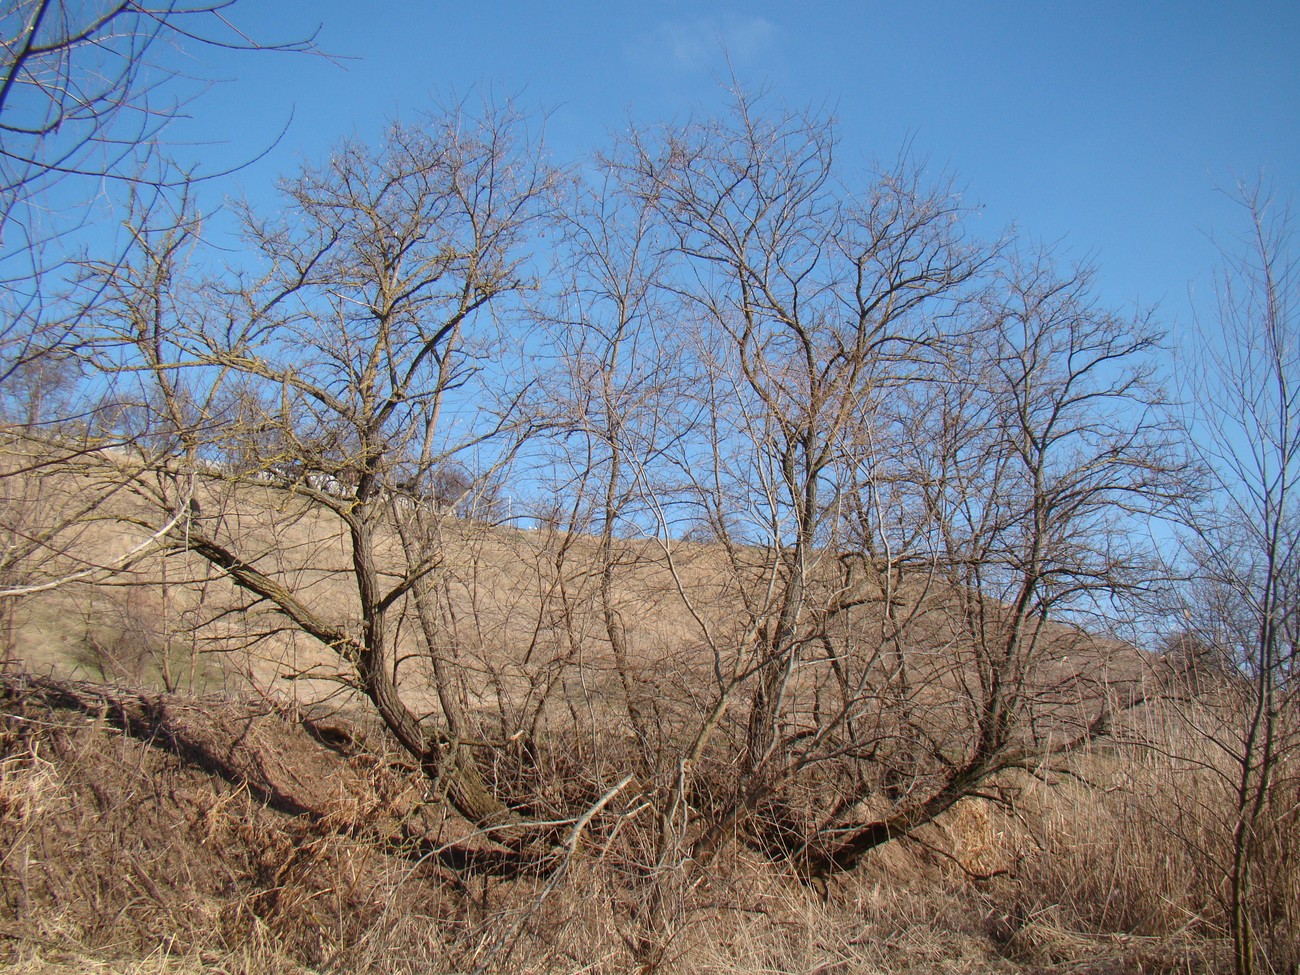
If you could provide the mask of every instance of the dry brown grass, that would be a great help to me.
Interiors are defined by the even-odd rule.
[[[143,559],[109,590],[66,587],[25,601],[15,635],[29,670],[86,677],[88,640],[99,640],[101,675],[146,685],[160,678],[159,655],[175,653],[183,689],[221,691],[204,699],[99,687],[58,697],[11,677],[0,740],[0,963],[22,972],[407,972],[1030,973],[1212,972],[1223,969],[1224,776],[1186,721],[1149,710],[1132,737],[1160,747],[1114,746],[1079,755],[1067,773],[999,781],[1005,804],[969,798],[911,838],[873,851],[853,873],[810,887],[740,846],[695,873],[650,868],[650,816],[619,807],[563,869],[506,878],[448,867],[436,851],[474,844],[474,832],[440,804],[337,678],[342,664],[211,582],[206,568],[175,555]],[[447,524],[443,590],[458,622],[445,633],[469,702],[491,731],[529,733],[484,759],[501,794],[542,818],[586,806],[646,754],[628,727],[625,693],[599,622],[591,539]],[[675,594],[677,583],[653,544],[628,542],[616,597],[633,651],[632,686],[651,706],[655,732],[669,746],[698,716],[707,668],[696,624]],[[334,523],[256,486],[222,498],[223,484],[202,484],[203,510],[219,510],[317,605],[348,613],[345,547]],[[1105,660],[1115,677],[1132,681],[1141,660],[1062,629],[1044,680],[1050,686]],[[732,584],[715,550],[686,544],[675,567],[722,627]],[[927,707],[940,713],[954,701],[955,664],[935,654]],[[725,748],[702,761],[702,790],[729,774]],[[431,702],[424,674],[412,664],[405,687],[417,708]],[[1293,858],[1272,885],[1282,892],[1300,882]],[[86,535],[87,545],[128,545],[97,526]],[[743,738],[743,720],[729,716],[719,737]],[[1066,725],[1079,698],[1044,713]],[[129,515],[130,498],[114,497],[117,516]],[[568,544],[566,564],[554,560],[559,542]],[[864,614],[845,624],[870,629]]]
[[[448,871],[424,848],[402,845],[402,825],[416,823],[421,834],[453,841],[464,829],[421,804],[417,788],[367,728],[356,728],[345,755],[325,745],[289,710],[183,698],[160,699],[169,714],[152,734],[44,695],[22,692],[10,681],[0,764],[0,846],[4,852],[0,959],[12,971],[43,975],[66,972],[471,972],[965,973],[1202,972],[1219,970],[1222,959],[1214,919],[1193,909],[1200,877],[1155,814],[1174,782],[1151,760],[1144,780],[1121,792],[1114,783],[1141,770],[1132,760],[1115,754],[1092,756],[1090,772],[1106,784],[1025,791],[1014,813],[982,801],[967,802],[911,842],[886,846],[822,891],[803,886],[773,865],[736,853],[684,887],[674,875],[648,876],[611,855],[580,854],[565,873],[505,880]],[[662,909],[652,919],[644,906],[657,885]]]

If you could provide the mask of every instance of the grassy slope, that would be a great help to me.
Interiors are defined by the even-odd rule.
[[[614,865],[582,859],[553,890],[542,877],[496,882],[455,875],[415,837],[451,842],[465,829],[428,805],[373,729],[353,726],[346,740],[286,709],[220,699],[144,696],[104,686],[10,680],[4,685],[0,759],[0,849],[4,849],[0,960],[16,971],[432,971],[523,971],[632,970],[635,892]],[[662,966],[664,971],[797,972],[1107,972],[1173,970],[1201,962],[1209,946],[1181,939],[1071,931],[1067,911],[1043,905],[1025,917],[1024,885],[1009,876],[975,883],[949,860],[915,844],[881,851],[860,872],[837,883],[825,900],[761,864],[738,858],[685,899]],[[986,804],[966,804],[927,835],[973,871],[1003,868],[1025,855],[1027,838]]]
[[[70,586],[26,599],[14,623],[19,672],[59,675],[64,684],[7,678],[0,735],[0,960],[19,971],[624,971],[654,963],[663,971],[806,972],[1201,971],[1217,948],[1212,929],[1161,905],[1195,871],[1151,822],[1167,783],[1150,769],[1147,792],[1027,788],[1016,818],[978,800],[966,801],[911,842],[890,844],[824,892],[803,888],[774,868],[738,852],[679,898],[669,928],[646,932],[637,920],[644,881],[612,857],[580,857],[561,875],[494,880],[455,869],[432,851],[474,840],[442,805],[421,801],[424,787],[359,708],[327,680],[285,681],[287,673],[337,674],[338,662],[288,633],[264,637],[270,618],[238,611],[238,600],[183,557],[150,556],[109,587]],[[448,535],[448,600],[472,626],[459,636],[477,695],[528,696],[530,680],[519,660],[584,648],[581,693],[596,701],[619,693],[591,613],[562,641],[541,593],[555,580],[555,539],[543,533],[462,529]],[[346,554],[334,526],[320,515],[277,505],[270,489],[252,487],[230,496],[217,481],[201,486],[200,503],[270,551],[289,552],[311,602],[347,614]],[[673,581],[649,546],[628,546],[636,565],[619,590],[645,685],[668,697],[690,689],[692,622],[672,597]],[[136,542],[106,522],[77,535],[77,557],[105,563]],[[1103,786],[1145,775],[1137,758],[1113,751],[1086,758],[1088,774]],[[593,598],[588,539],[572,547],[566,597],[579,606]],[[682,550],[692,586],[721,578],[716,552],[697,546]],[[164,660],[173,684],[210,695],[196,698],[121,688],[157,686]],[[218,643],[193,639],[178,622],[217,619]],[[133,498],[113,494],[100,514],[131,514]],[[53,473],[45,489],[52,500],[77,490]],[[108,675],[120,680],[118,689],[65,682]],[[1072,667],[1090,666],[1087,642],[1077,645]],[[199,654],[215,645],[244,647],[239,653]]]

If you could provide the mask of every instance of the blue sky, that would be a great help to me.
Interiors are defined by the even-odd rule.
[[[1156,305],[1160,318],[1176,329],[1189,318],[1189,289],[1204,299],[1218,241],[1228,243],[1243,229],[1239,213],[1218,189],[1262,174],[1282,199],[1300,197],[1300,3],[1118,2],[973,3],[836,2],[731,4],[669,0],[545,3],[279,1],[235,7],[238,26],[263,41],[300,37],[320,26],[318,45],[335,58],[206,53],[187,72],[220,81],[193,104],[194,119],[172,134],[204,144],[194,150],[209,171],[246,160],[288,131],[267,155],[225,184],[256,199],[302,158],[317,159],[343,135],[371,136],[392,116],[409,116],[438,100],[487,90],[547,116],[546,138],[558,162],[601,148],[629,124],[671,120],[722,106],[731,70],[748,89],[766,88],[777,101],[836,117],[845,173],[868,172],[873,159],[893,160],[903,145],[956,177],[969,202],[984,208],[973,230],[991,236],[1012,222],[1027,235],[1099,264],[1104,299],[1114,304]]]

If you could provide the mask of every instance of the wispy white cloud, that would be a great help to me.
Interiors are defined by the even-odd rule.
[[[743,66],[759,59],[775,46],[777,35],[777,27],[766,18],[723,15],[700,18],[689,21],[665,21],[633,42],[631,53],[635,60],[686,71],[698,71],[717,66],[727,59],[737,66]]]

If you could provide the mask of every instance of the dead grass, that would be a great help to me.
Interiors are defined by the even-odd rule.
[[[474,843],[472,830],[448,811],[338,683],[289,675],[340,676],[340,663],[203,583],[203,568],[180,558],[142,561],[109,597],[67,588],[25,602],[17,632],[29,670],[85,677],[91,638],[108,654],[98,674],[154,686],[177,638],[180,671],[213,646],[231,650],[172,686],[223,691],[207,697],[6,677],[0,741],[0,964],[18,972],[162,972],[695,973],[1188,973],[1224,970],[1222,777],[1173,720],[1141,729],[1166,749],[1111,748],[1080,756],[1069,773],[999,782],[1010,805],[968,799],[905,842],[888,843],[827,887],[808,887],[741,847],[691,876],[648,868],[649,824],[633,816],[557,873],[506,879],[448,866],[438,852]],[[469,704],[489,731],[513,742],[483,762],[499,791],[540,818],[587,805],[655,746],[638,751],[595,605],[588,540],[576,540],[561,571],[546,533],[490,531],[449,525],[445,586],[458,623],[445,634]],[[649,547],[630,544],[617,598],[634,655],[630,692],[643,695],[665,743],[697,720],[707,660],[666,568]],[[255,488],[203,510],[221,510],[299,585],[309,601],[347,615],[345,550],[335,527],[311,510],[273,510],[271,492]],[[730,582],[708,547],[685,545],[678,567],[706,604],[724,608]],[[1080,636],[1063,631],[1055,681],[1078,671]],[[933,709],[945,708],[954,667],[936,658]],[[184,628],[153,630],[162,612],[201,623],[186,644]],[[701,762],[704,789],[710,764],[725,789],[728,756],[709,754]],[[412,666],[406,689],[418,709],[430,693]],[[743,720],[732,714],[718,735],[744,735]],[[564,576],[564,601],[546,601],[557,572]],[[1294,889],[1295,873],[1278,877],[1277,890]],[[1090,646],[1093,663],[1117,648]]]
[[[489,972],[838,973],[1195,972],[1216,970],[1216,940],[1204,924],[1177,923],[1180,915],[1156,895],[1145,919],[1127,913],[1158,892],[1158,856],[1137,809],[1118,815],[1091,791],[1060,789],[1027,796],[1017,818],[985,802],[967,803],[912,842],[890,844],[873,853],[859,870],[818,891],[801,885],[772,865],[738,853],[686,886],[673,874],[648,875],[611,856],[579,856],[565,874],[505,879],[448,871],[425,846],[403,845],[412,833],[451,843],[463,827],[423,804],[415,781],[383,753],[382,737],[359,725],[345,738],[304,724],[302,714],[256,702],[133,697],[127,692],[78,684],[82,700],[23,689],[9,680],[0,763],[0,843],[4,849],[0,960],[10,971],[47,975],[72,971],[141,973],[238,972]],[[128,708],[153,702],[153,728],[84,705],[96,692]],[[1097,898],[1103,876],[1125,888],[1123,905]],[[659,911],[646,910],[656,888]]]

